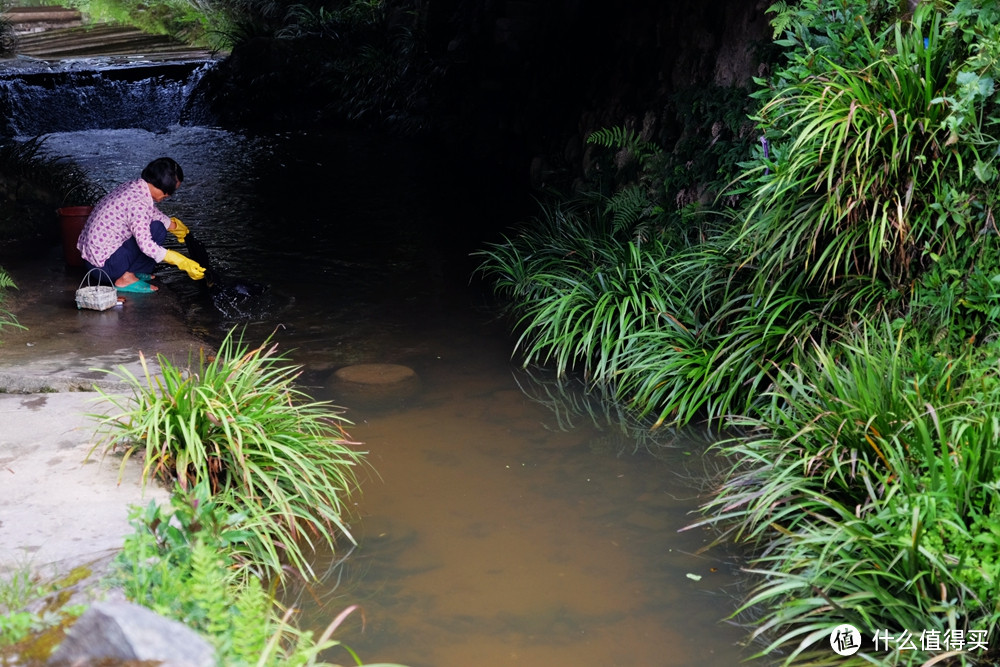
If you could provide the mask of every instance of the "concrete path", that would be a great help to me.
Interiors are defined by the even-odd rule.
[[[181,364],[205,345],[184,327],[177,302],[167,287],[153,295],[130,295],[124,304],[103,312],[76,309],[74,295],[82,273],[65,267],[58,248],[41,255],[0,256],[0,264],[12,275],[19,288],[4,307],[13,311],[27,330],[0,328],[0,574],[26,564],[40,569],[49,565],[63,571],[109,557],[131,531],[127,518],[129,506],[169,497],[167,491],[154,485],[139,487],[139,460],[131,461],[119,485],[119,458],[83,462],[94,441],[97,421],[84,415],[109,409],[94,390],[95,384],[111,392],[125,391],[122,385],[103,371],[123,368],[140,375],[140,352],[154,361],[158,352]]]
[[[6,570],[23,566],[48,567],[65,573],[81,565],[105,560],[121,548],[124,536],[132,532],[128,519],[128,507],[133,504],[146,505],[152,500],[163,502],[169,498],[168,492],[155,484],[141,490],[138,463],[130,461],[120,485],[118,481],[120,458],[110,456],[103,460],[100,453],[85,463],[92,444],[95,421],[83,416],[88,412],[103,409],[103,404],[95,401],[96,393],[1,394],[0,396],[0,527],[0,578]]]

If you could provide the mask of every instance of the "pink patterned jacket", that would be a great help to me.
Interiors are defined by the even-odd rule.
[[[114,252],[133,236],[142,252],[158,262],[162,262],[167,250],[155,243],[151,237],[149,228],[152,220],[159,220],[169,229],[170,219],[155,206],[146,181],[138,179],[119,185],[99,201],[90,215],[81,233],[77,246],[83,258],[95,266],[101,267]]]

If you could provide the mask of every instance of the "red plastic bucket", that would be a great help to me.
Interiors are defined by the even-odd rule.
[[[67,266],[76,267],[84,267],[84,261],[77,247],[78,239],[93,208],[92,206],[73,206],[56,209],[59,217],[61,236],[65,262]]]

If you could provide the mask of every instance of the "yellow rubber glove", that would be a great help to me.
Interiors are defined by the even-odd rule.
[[[167,250],[164,259],[165,262],[176,266],[187,273],[192,280],[201,280],[204,276],[205,270],[200,264],[176,251],[172,250]]]
[[[174,228],[169,230],[176,238],[179,243],[185,243],[185,239],[190,230],[181,220],[175,217],[171,217],[170,219],[174,225]]]

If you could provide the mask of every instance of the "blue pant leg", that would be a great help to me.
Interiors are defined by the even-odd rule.
[[[167,235],[167,229],[165,225],[158,220],[152,220],[150,224],[150,231],[152,239],[159,245],[162,247]]]
[[[134,268],[130,269],[134,273],[142,273],[153,274],[156,268],[157,262],[143,253],[139,250],[133,264]],[[156,219],[150,222],[150,230],[151,236],[154,242],[162,247],[166,239],[167,233],[165,225]],[[138,246],[134,238],[129,239],[138,251]]]
[[[126,240],[109,258],[104,265],[104,270],[111,276],[112,280],[116,280],[127,271],[134,273],[153,273],[157,265],[156,261],[146,255],[140,250],[134,237]],[[167,232],[165,225],[161,221],[153,220],[150,224],[150,230],[152,238],[157,244],[162,246],[166,238]]]
[[[98,271],[88,277],[96,284],[107,284],[107,269],[103,267],[98,267],[92,264],[88,261],[84,259],[84,264],[85,274],[95,269]],[[112,285],[116,278],[112,277],[111,279]]]

